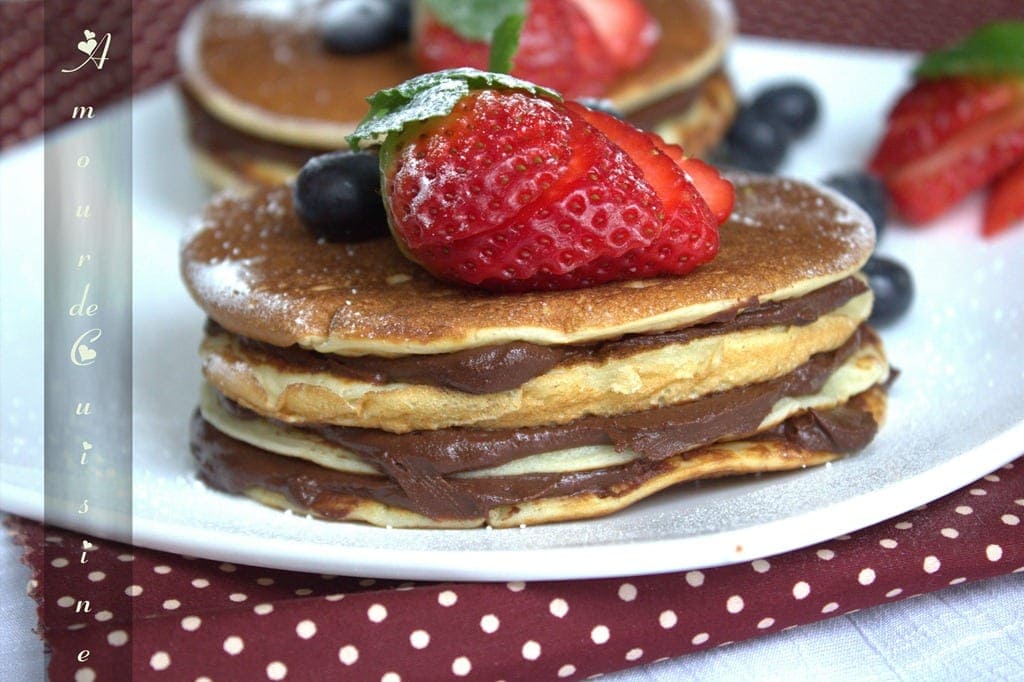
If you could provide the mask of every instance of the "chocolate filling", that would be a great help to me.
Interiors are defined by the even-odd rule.
[[[296,345],[284,348],[238,335],[237,340],[242,347],[260,352],[280,369],[299,369],[312,373],[331,374],[378,384],[393,383],[426,384],[473,394],[495,393],[516,388],[558,366],[579,362],[602,362],[608,359],[676,343],[685,343],[697,338],[777,325],[806,326],[868,289],[862,280],[849,277],[797,298],[777,302],[751,303],[749,307],[733,308],[688,327],[650,335],[633,335],[602,343],[570,346],[546,346],[525,342],[515,342],[442,354],[385,358],[373,356],[348,357],[306,350]],[[212,321],[208,321],[206,332],[211,335],[230,333]]]
[[[381,470],[388,480],[331,471],[302,461],[265,454],[251,465],[237,454],[263,451],[240,443],[241,449],[227,446],[235,442],[197,417],[193,426],[192,449],[209,483],[236,493],[254,485],[274,489],[305,507],[321,493],[365,496],[416,511],[432,518],[477,518],[494,505],[576,492],[606,490],[610,485],[636,487],[660,471],[659,464],[671,457],[717,441],[753,436],[779,397],[816,393],[835,370],[866,340],[875,337],[864,325],[836,351],[817,354],[793,372],[777,379],[714,394],[691,402],[612,417],[586,417],[567,424],[533,428],[488,430],[457,428],[397,434],[377,430],[323,425],[300,427],[357,454]],[[852,407],[826,411],[812,410],[807,418],[793,418],[771,433],[771,437],[789,440],[812,450],[844,453],[859,449],[872,440],[877,426],[870,414]],[[586,445],[608,445],[637,452],[641,457],[626,465],[596,471],[481,478],[452,477],[448,474],[491,467],[526,456]],[[318,479],[318,472],[327,472],[324,483]]]

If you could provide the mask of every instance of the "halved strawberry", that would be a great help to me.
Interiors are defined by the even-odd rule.
[[[575,5],[585,13],[612,58],[620,69],[624,71],[637,67],[649,57],[657,43],[660,33],[659,26],[641,0],[571,0]]]
[[[900,98],[890,113],[885,134],[870,162],[870,169],[883,176],[932,152],[972,125],[1003,109],[1024,102],[1024,79],[1008,77],[992,78],[953,77],[934,80],[919,81]]]
[[[605,44],[582,10],[571,0],[530,0],[511,73],[519,78],[552,88],[571,98],[600,96],[618,73],[616,62],[610,59]],[[488,66],[489,45],[485,42],[463,38],[452,28],[441,23],[425,10],[417,24],[413,39],[414,54],[425,71],[433,71],[464,66],[484,69]]]
[[[379,106],[352,138],[387,133],[380,155],[383,175],[382,189],[392,231],[404,252],[441,279],[503,291],[576,288],[621,279],[683,274],[712,259],[718,248],[717,220],[684,171],[656,145],[650,136],[617,119],[572,103],[559,102],[534,86],[493,74],[461,70],[427,75],[385,93],[374,104]],[[422,120],[417,102],[432,95],[439,97],[468,84],[466,92]],[[398,114],[386,114],[398,98],[410,103]],[[494,81],[503,87],[481,86]]]
[[[924,223],[937,217],[972,192],[986,185],[1002,172],[1024,158],[1024,104],[1004,108],[977,120],[947,138],[932,151],[890,171],[883,175],[883,180],[898,211],[911,223]]]
[[[995,236],[1010,227],[1013,223],[1024,220],[1024,160],[998,178],[991,187],[986,203],[982,233],[988,237]]]

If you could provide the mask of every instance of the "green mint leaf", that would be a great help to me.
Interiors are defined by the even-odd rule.
[[[370,110],[351,135],[346,138],[351,148],[356,148],[365,141],[373,143],[383,141],[389,134],[400,132],[406,125],[450,113],[458,101],[473,90],[496,88],[522,91],[538,96],[556,100],[562,99],[557,92],[505,74],[488,72],[470,68],[459,68],[422,74],[393,87],[381,90],[368,98]]]
[[[511,14],[504,19],[495,29],[492,35],[488,69],[492,72],[503,73],[511,73],[514,56],[518,48],[520,33],[525,20],[524,16],[520,14]]]
[[[489,42],[496,28],[509,16],[517,14],[525,16],[527,0],[423,0],[428,9],[438,21],[452,29],[463,38],[480,42]]]
[[[932,79],[953,76],[987,76],[1024,75],[1024,22],[1008,21],[989,24],[978,29],[961,43],[948,48],[930,53],[923,58],[914,73],[921,78]]]

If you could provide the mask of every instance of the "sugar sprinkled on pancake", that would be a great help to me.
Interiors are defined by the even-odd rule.
[[[683,326],[753,299],[768,301],[796,297],[857,272],[875,245],[871,221],[860,209],[834,192],[796,181],[741,175],[732,178],[737,190],[736,210],[721,230],[721,247],[717,259],[686,277],[620,282],[583,290],[496,295],[451,286],[436,280],[403,257],[390,239],[354,244],[318,244],[293,214],[289,188],[272,189],[247,197],[223,195],[211,204],[183,247],[182,274],[195,300],[208,315],[230,331],[280,346],[296,344],[326,353],[394,355],[446,352],[521,339],[541,344],[576,343]]]

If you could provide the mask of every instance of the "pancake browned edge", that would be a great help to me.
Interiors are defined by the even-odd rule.
[[[366,98],[380,88],[398,84],[418,72],[407,44],[363,55],[336,55],[323,48],[316,32],[315,10],[321,0],[293,0],[291,12],[281,14],[281,3],[262,0],[207,0],[191,12],[179,37],[178,52],[183,100],[195,165],[200,175],[217,189],[277,185],[293,177],[309,157],[346,147],[345,138],[367,112]],[[645,0],[661,26],[661,39],[653,55],[642,67],[620,78],[611,88],[607,98],[637,124],[684,146],[690,155],[700,155],[722,138],[735,113],[736,99],[729,79],[722,69],[722,60],[735,32],[735,16],[729,0]]]
[[[297,221],[287,187],[215,198],[182,247],[182,275],[192,296],[209,317],[201,352],[206,381],[192,427],[192,450],[204,480],[215,487],[305,514],[396,527],[502,527],[586,518],[614,512],[671,485],[700,478],[799,468],[832,460],[867,446],[884,418],[889,369],[881,342],[866,324],[873,298],[859,270],[873,249],[874,231],[864,212],[830,191],[797,182],[742,175],[735,177],[737,208],[722,229],[717,259],[685,277],[621,282],[580,290],[499,295],[444,285],[401,256],[391,239],[354,244],[318,243]]]

